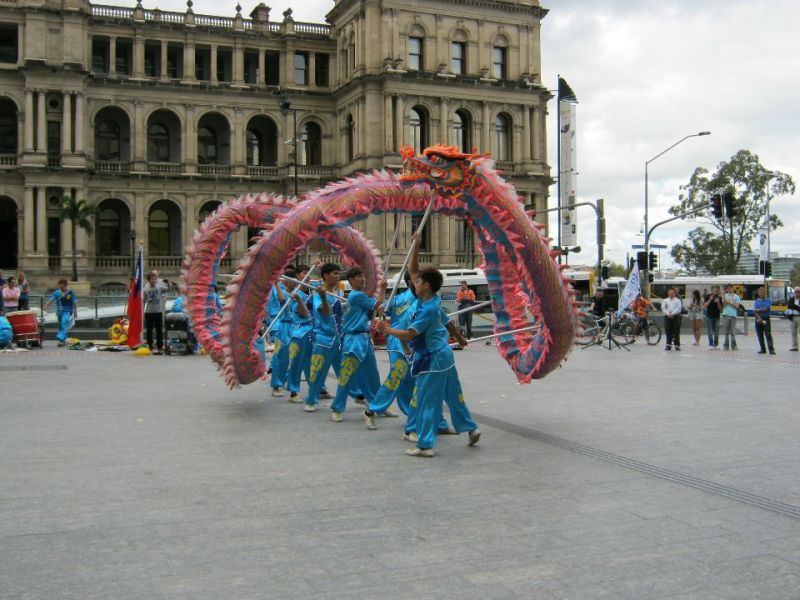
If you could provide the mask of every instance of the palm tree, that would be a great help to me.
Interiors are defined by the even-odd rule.
[[[63,221],[69,219],[71,223],[72,281],[78,281],[76,237],[78,227],[82,228],[90,235],[93,229],[92,219],[100,213],[99,207],[89,204],[87,200],[83,199],[78,199],[65,195],[60,199],[60,219]]]

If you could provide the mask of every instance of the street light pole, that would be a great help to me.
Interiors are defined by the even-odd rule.
[[[690,138],[710,135],[711,131],[702,131],[697,133],[687,135],[682,138],[653,157],[645,162],[645,186],[644,203],[645,207],[644,218],[644,228],[645,232],[644,247],[645,256],[649,262],[649,168],[649,164]],[[645,282],[645,298],[650,298],[649,268],[645,270],[644,284]]]
[[[298,196],[298,152],[297,109],[291,107],[291,103],[286,100],[280,102],[280,108],[286,111],[291,111],[293,115],[293,137],[292,144],[294,152],[293,157],[294,185],[294,195],[297,200]]]

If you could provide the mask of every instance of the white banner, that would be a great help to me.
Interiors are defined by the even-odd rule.
[[[768,236],[768,232],[766,228],[761,228],[759,232],[759,238],[760,260],[765,261],[769,260]]]
[[[622,312],[632,303],[640,292],[640,276],[638,264],[634,263],[634,264],[623,292],[619,299],[618,309],[616,315],[617,317],[621,316]]]
[[[576,105],[573,101],[563,100],[559,102],[560,126],[560,161],[559,166],[561,170],[559,174],[561,191],[561,219],[560,226],[562,246],[570,247],[578,245],[577,238],[577,219],[576,210],[574,206],[577,200],[577,152],[576,129]]]

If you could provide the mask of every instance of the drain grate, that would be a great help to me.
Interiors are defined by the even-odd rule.
[[[31,371],[63,371],[69,368],[65,365],[17,365],[13,366],[0,366],[0,372],[8,372]]]
[[[800,506],[785,503],[682,473],[646,463],[554,436],[543,432],[490,417],[473,414],[475,419],[489,426],[530,439],[574,452],[689,487],[710,493],[794,519],[800,520]]]

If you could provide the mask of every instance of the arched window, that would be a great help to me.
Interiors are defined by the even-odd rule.
[[[161,124],[153,124],[148,129],[148,162],[169,162],[170,154],[170,136],[167,127]]]
[[[507,42],[504,37],[499,37],[495,42],[492,52],[492,74],[495,79],[507,79]]]
[[[506,114],[500,114],[496,117],[494,126],[495,138],[494,156],[497,161],[508,161],[512,160],[511,145],[511,127],[510,120]]]
[[[119,125],[114,120],[104,120],[97,126],[95,139],[96,143],[95,153],[98,160],[109,161],[120,161],[121,134]]]
[[[263,153],[262,150],[262,141],[260,135],[255,131],[248,128],[246,136],[246,158],[247,164],[253,166],[262,164],[261,162]]]
[[[210,214],[214,212],[221,204],[219,201],[209,201],[204,203],[200,210],[198,214],[198,220],[199,224],[202,224]]]
[[[408,69],[420,71],[424,70],[424,39],[421,32],[417,31],[408,38]]]
[[[320,126],[315,123],[311,122],[304,125],[301,137],[301,147],[302,153],[301,160],[301,164],[308,165],[322,165],[321,131]]]
[[[347,156],[348,162],[352,161],[355,157],[355,125],[354,120],[352,115],[348,115],[347,120],[346,126],[347,146]]]
[[[471,151],[471,120],[469,114],[462,110],[457,110],[454,115],[453,120],[453,125],[451,131],[451,139],[450,143],[461,151],[467,153]]]
[[[210,127],[204,126],[198,129],[198,151],[197,158],[198,164],[215,164],[218,160],[218,150],[216,133]]]
[[[428,121],[426,111],[420,107],[413,107],[410,112],[409,124],[410,130],[410,143],[417,153],[421,153],[428,145]]]
[[[0,99],[0,154],[17,154],[17,114],[16,107],[13,102],[5,99]]]
[[[451,42],[451,72],[458,75],[463,75],[467,73],[467,36],[460,30],[456,31]]]
[[[121,220],[119,212],[115,208],[108,207],[102,209],[98,217],[97,223],[98,249],[99,255],[106,256],[120,255],[122,251],[121,226]]]
[[[148,251],[150,255],[157,256],[169,256],[171,252],[170,239],[170,217],[167,211],[160,208],[151,211],[149,216],[148,231]]]

